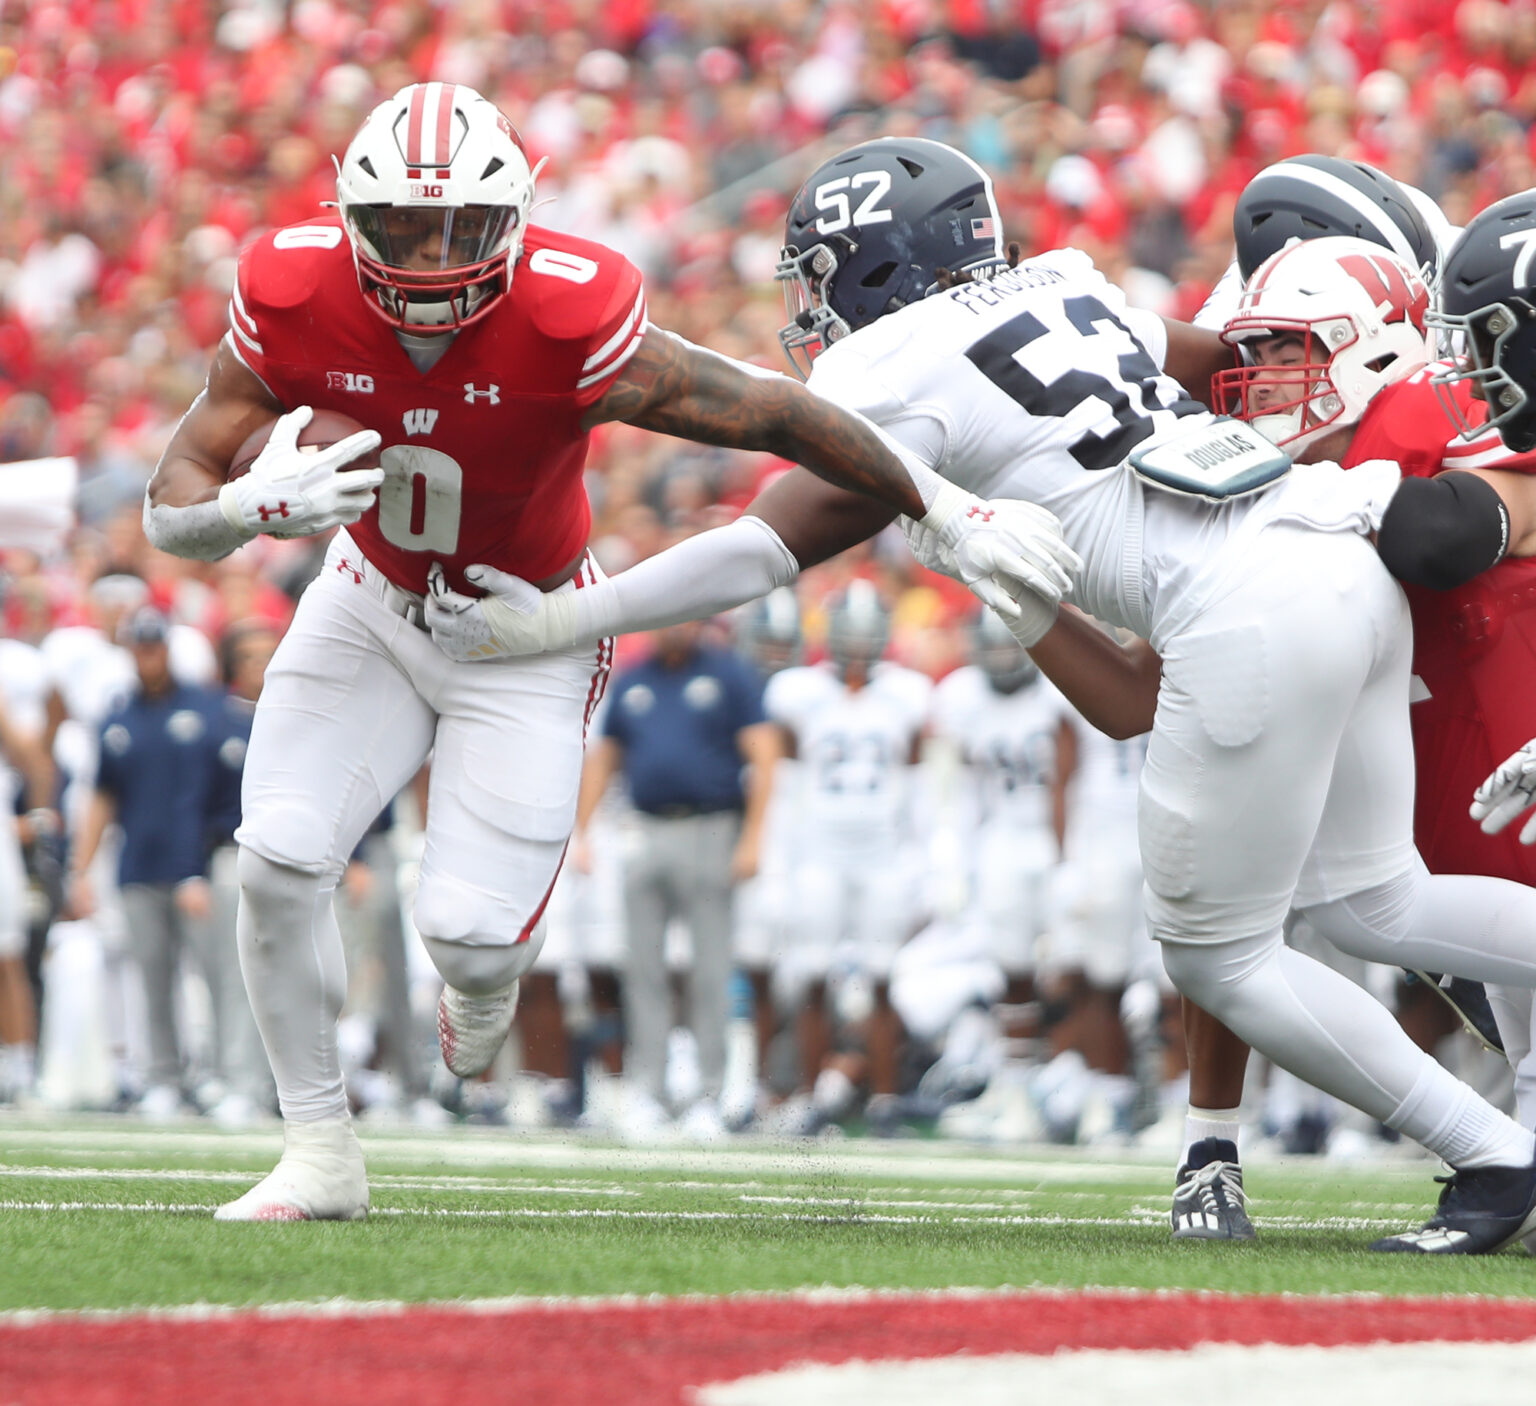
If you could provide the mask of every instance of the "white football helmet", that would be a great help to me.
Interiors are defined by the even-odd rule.
[[[464,85],[435,82],[406,86],[370,112],[338,165],[337,195],[362,290],[370,307],[395,328],[426,334],[455,331],[484,317],[508,288],[523,243],[537,175],[511,122],[490,102]]]
[[[1223,329],[1222,339],[1240,351],[1244,365],[1218,373],[1212,381],[1212,404],[1216,411],[1249,421],[1269,439],[1294,454],[1326,432],[1357,423],[1372,399],[1387,385],[1402,380],[1432,359],[1425,326],[1430,294],[1419,271],[1406,260],[1370,241],[1337,235],[1294,243],[1263,261],[1246,284],[1238,307]],[[1255,344],[1293,333],[1301,343],[1290,363],[1257,364]]]

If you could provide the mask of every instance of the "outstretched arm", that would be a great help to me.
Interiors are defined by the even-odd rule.
[[[613,419],[702,443],[771,453],[800,464],[828,482],[878,499],[893,511],[922,519],[946,482],[911,456],[903,458],[892,442],[863,419],[810,392],[799,381],[702,349],[671,333],[652,326],[609,390],[589,409],[582,428]]]

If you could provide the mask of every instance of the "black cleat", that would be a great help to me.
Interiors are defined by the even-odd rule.
[[[1415,970],[1409,970],[1410,985],[1413,980],[1421,981],[1453,1010],[1466,1031],[1492,1053],[1505,1054],[1504,1044],[1483,984],[1467,978],[1438,976]]]
[[[1251,1240],[1256,1238],[1256,1232],[1244,1208],[1245,1195],[1236,1146],[1231,1140],[1208,1138],[1194,1144],[1189,1150],[1189,1160],[1178,1169],[1173,1197],[1171,1220],[1173,1238]]]
[[[1401,1253],[1474,1255],[1495,1253],[1536,1227],[1536,1163],[1523,1166],[1464,1169],[1436,1179],[1444,1184],[1436,1214],[1420,1229],[1376,1240],[1370,1247],[1373,1251]]]

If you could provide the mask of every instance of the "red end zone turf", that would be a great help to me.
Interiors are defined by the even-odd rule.
[[[430,1406],[440,1402],[497,1401],[683,1406],[691,1388],[807,1362],[933,1358],[955,1354],[1048,1353],[1064,1348],[1174,1349],[1205,1342],[1337,1345],[1421,1341],[1522,1341],[1536,1336],[1536,1303],[1518,1300],[1252,1297],[1117,1292],[858,1296],[843,1300],[801,1296],[546,1304],[479,1310],[427,1308],[353,1312],[319,1309],[110,1319],[64,1316],[0,1322],[0,1399],[36,1406],[114,1406],[130,1402],[196,1403],[200,1406],[281,1406],[320,1401],[329,1406]]]

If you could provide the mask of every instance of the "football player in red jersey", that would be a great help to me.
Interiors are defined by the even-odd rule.
[[[217,559],[262,532],[294,537],[342,526],[271,666],[250,741],[239,843],[241,964],[279,1089],[286,1149],[274,1173],[216,1214],[219,1219],[362,1219],[369,1205],[365,1167],[348,1119],[335,1030],[346,978],[330,897],[341,868],[375,814],[433,752],[434,776],[415,922],[446,983],[438,1020],[445,1061],[461,1077],[483,1072],[505,1038],[574,817],[585,724],[602,691],[612,642],[524,659],[450,658],[427,629],[429,581],[438,583],[443,631],[474,626],[475,567],[513,573],[558,596],[594,583],[582,469],[591,428],[610,419],[718,445],[773,452],[927,523],[955,546],[961,575],[982,598],[1009,609],[1008,591],[1029,584],[1060,597],[1076,561],[1049,516],[1022,505],[984,503],[903,456],[871,426],[787,379],[711,354],[649,324],[639,272],[609,248],[528,225],[535,179],[513,126],[492,104],[464,86],[428,82],[405,88],[370,113],[338,166],[339,215],[271,231],[241,254],[227,337],[149,483],[144,520],[153,545],[182,556]],[[720,570],[763,575],[752,596],[788,580],[800,565],[767,523],[744,518]],[[369,428],[316,453],[299,452],[296,436],[316,407],[348,414]],[[249,474],[225,482],[230,459],[255,428],[282,414]],[[378,468],[344,467],[380,445]]]

